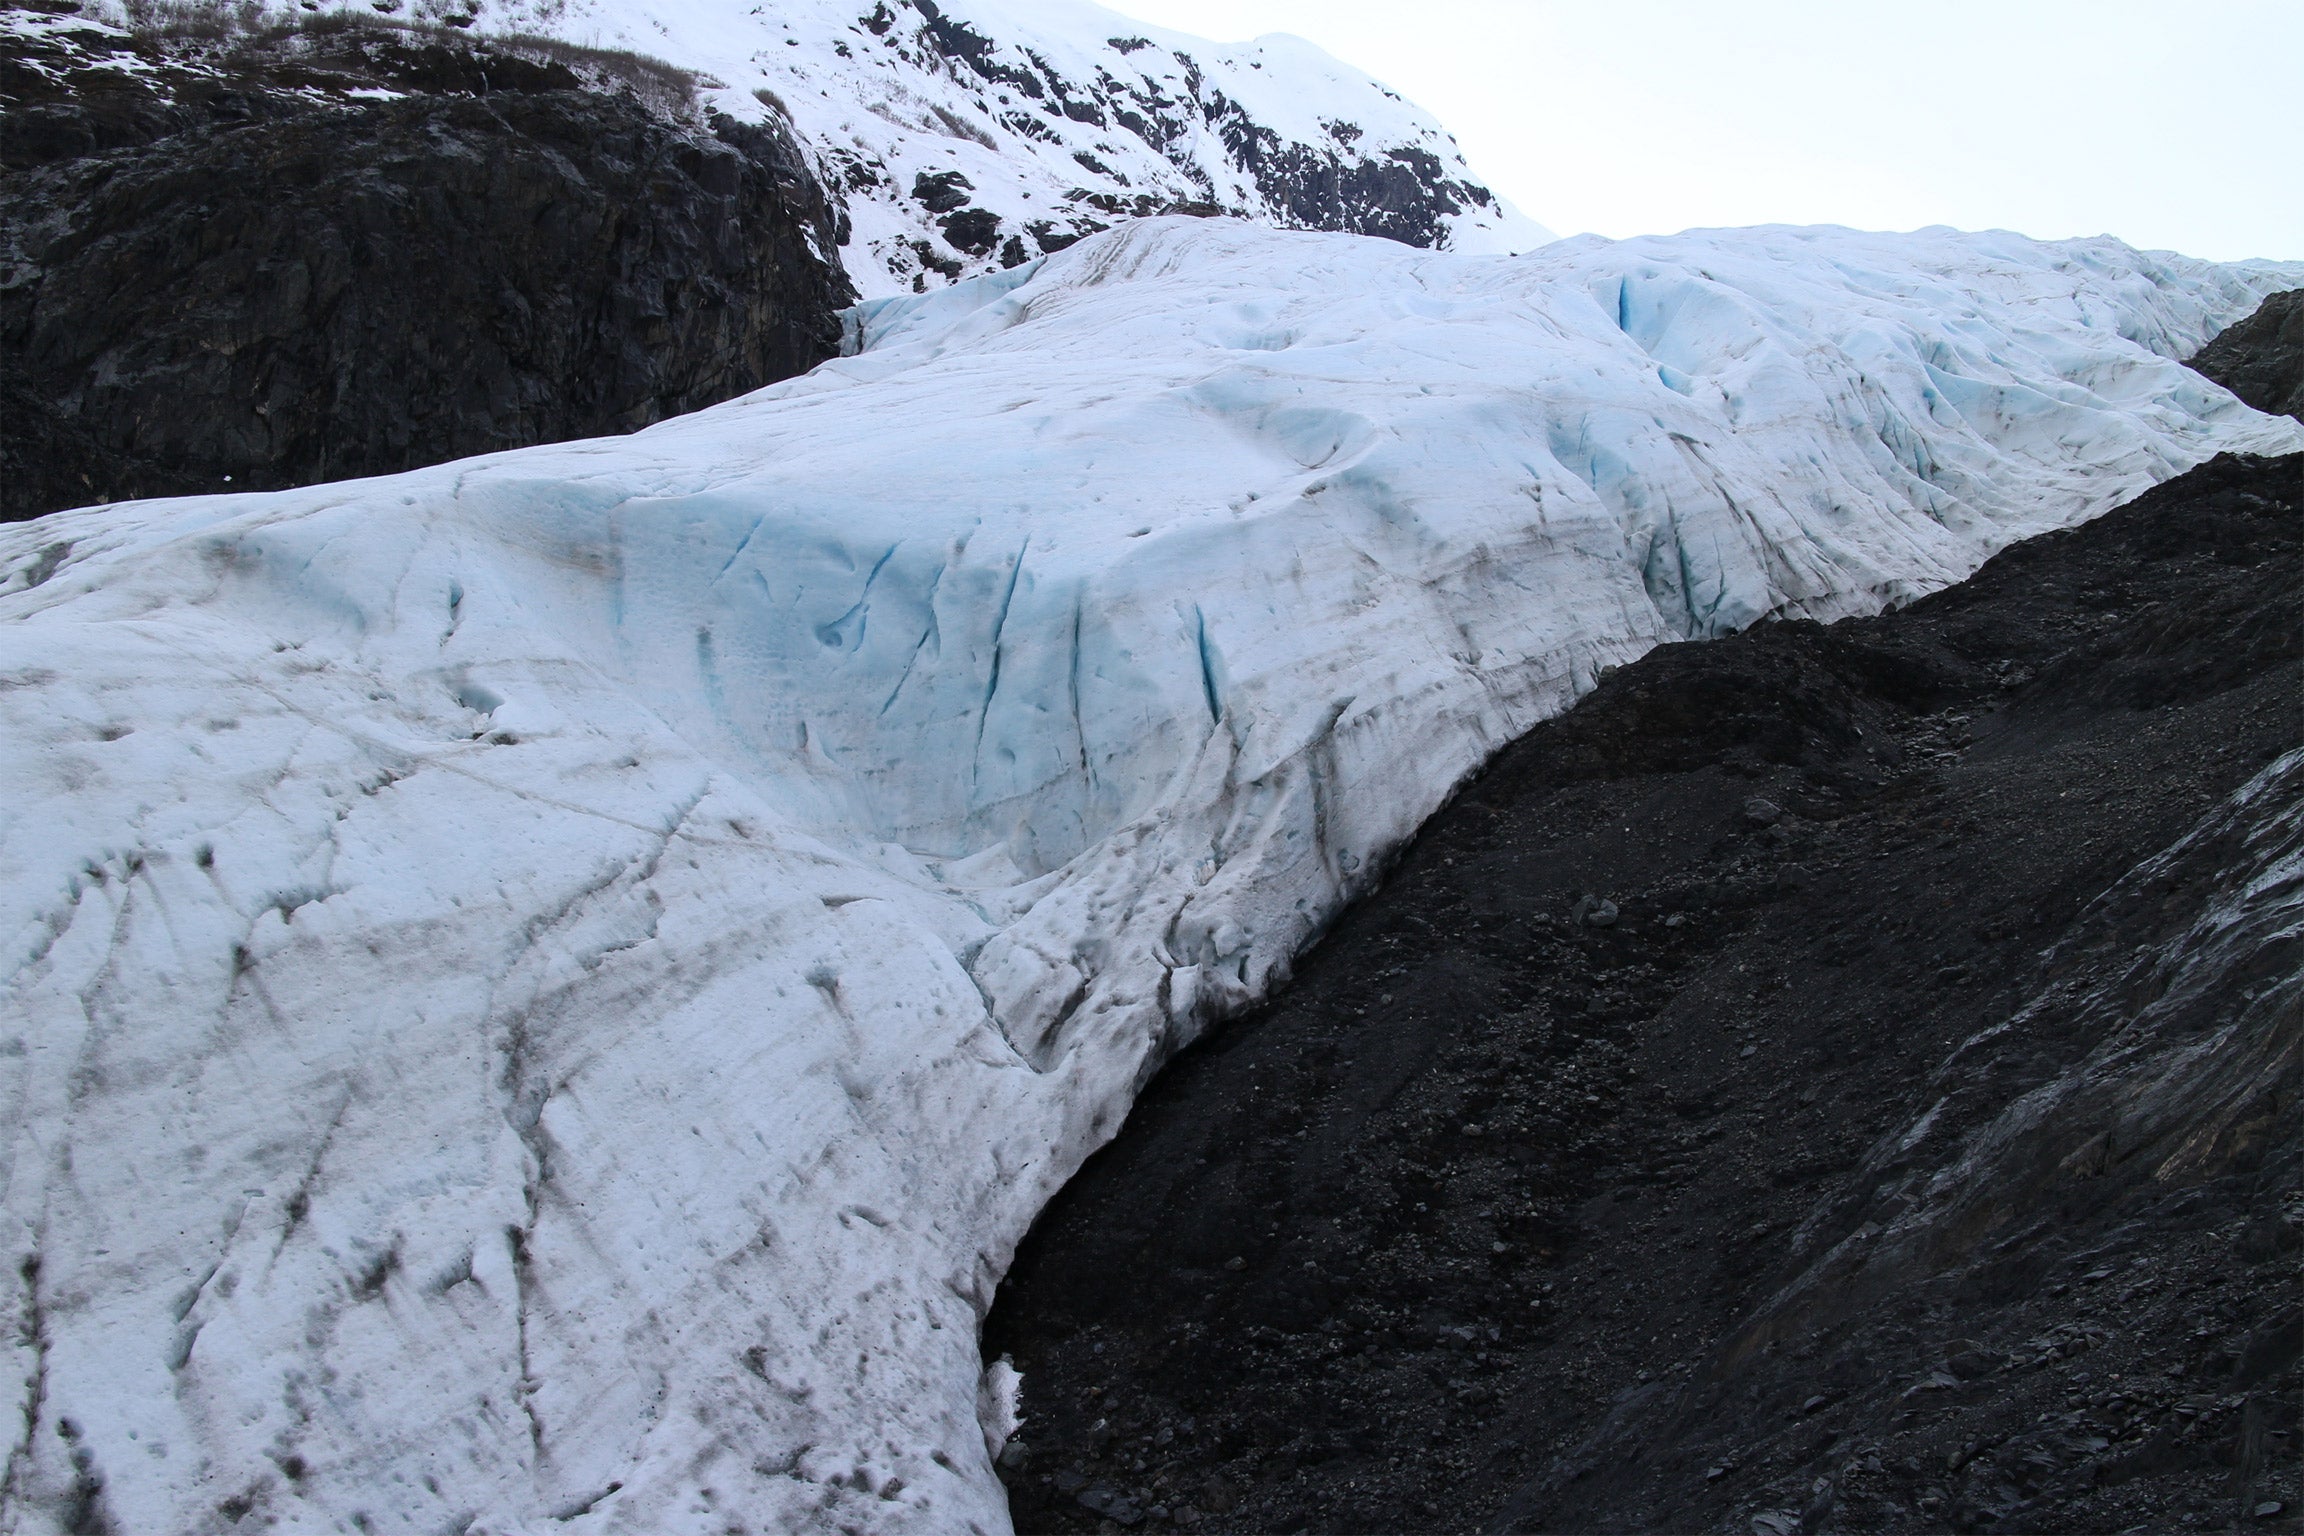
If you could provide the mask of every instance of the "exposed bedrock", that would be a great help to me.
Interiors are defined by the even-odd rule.
[[[985,1343],[1022,1370],[1023,1425],[1002,1461],[1021,1531],[1172,1522],[1205,1531],[1905,1531],[2291,1528],[2298,1510],[2299,1149],[2304,1143],[2304,766],[2296,710],[2304,689],[2304,458],[2218,458],[2088,525],[2013,546],[1969,581],[1877,619],[1783,624],[1652,652],[1504,752],[1429,824],[1387,881],[1307,955],[1288,994],[1179,1057],[1147,1090],[1121,1134],[1049,1207],[1000,1291]]]
[[[1371,141],[1359,125],[1334,117],[1309,141],[1278,132],[1202,73],[1200,62],[1178,54],[1182,92],[1169,96],[1147,78],[1131,86],[1106,69],[1095,77],[1069,80],[1035,49],[983,33],[929,0],[895,0],[896,11],[882,3],[865,23],[879,33],[904,24],[897,13],[908,9],[923,18],[918,39],[949,65],[953,77],[993,89],[1012,88],[1046,112],[1130,138],[1160,156],[1194,188],[1185,201],[1139,189],[1132,197],[1109,190],[1076,189],[1071,199],[1107,217],[1159,212],[1226,213],[1268,219],[1284,227],[1375,235],[1424,248],[1443,248],[1450,244],[1452,221],[1473,210],[1501,219],[1505,212],[1492,192],[1466,174],[1452,175],[1440,154],[1420,144]],[[1062,226],[1034,232],[1043,250],[1060,249],[1105,224],[1075,211]],[[1143,38],[1114,37],[1105,41],[1122,57],[1158,58],[1168,50]],[[1131,184],[1092,152],[1074,153],[1076,163],[1097,180]],[[959,202],[937,202],[922,184],[944,178],[920,177],[912,196],[924,209],[942,214]],[[1221,166],[1244,180],[1220,192],[1210,172]],[[978,255],[992,242],[947,237],[957,250]],[[1450,141],[1445,145],[1457,173],[1467,172]],[[988,211],[975,210],[984,220],[998,221]]]
[[[2231,326],[2213,339],[2190,364],[2259,410],[2304,418],[2304,289],[2270,295],[2252,316]]]
[[[628,431],[806,370],[838,348],[837,310],[852,294],[830,253],[832,215],[802,156],[781,130],[688,114],[675,71],[634,74],[652,93],[599,89],[565,63],[371,28],[250,40],[207,52],[91,31],[1,38],[0,265],[0,514],[12,519],[117,498],[295,485],[379,473],[543,441]]]
[[[1414,148],[1393,149],[1380,158],[1348,158],[1337,153],[1283,142],[1271,131],[1237,120],[1224,122],[1221,132],[1236,161],[1246,168],[1283,219],[1296,227],[1333,230],[1378,236],[1414,246],[1435,247],[1444,244],[1448,219],[1471,206],[1489,206],[1493,196],[1474,183],[1448,180],[1436,155]]]

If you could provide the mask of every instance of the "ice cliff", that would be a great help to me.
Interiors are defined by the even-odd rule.
[[[1787,614],[1833,618],[1961,578],[2010,540],[2086,518],[2220,450],[2304,448],[2297,424],[2259,415],[2175,362],[2304,269],[2216,266],[2099,241],[1763,228],[1475,257],[1216,220],[1136,222],[1009,271],[850,312],[852,355],[737,401],[642,431],[307,490],[94,508],[0,529],[0,1176],[10,1427],[0,1529],[224,1530],[252,1515],[298,1531],[1002,1531],[1007,1517],[978,1418],[977,1318],[1033,1213],[1119,1120],[1162,1055],[1283,977],[1292,955],[1486,753],[1646,646]]]

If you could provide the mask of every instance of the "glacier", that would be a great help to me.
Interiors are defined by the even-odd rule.
[[[2212,264],[2096,240],[1779,228],[1557,243],[1511,258],[1172,217],[1131,223],[1011,270],[849,312],[850,355],[746,398],[639,432],[303,490],[95,507],[0,529],[0,1083],[9,1437],[0,1529],[229,1530],[252,1515],[289,1531],[1006,1531],[976,1327],[1019,1238],[1169,1052],[1282,982],[1292,959],[1486,754],[1649,646],[1771,619],[1867,613],[1961,578],[2010,541],[2086,519],[2218,452],[2304,449],[2296,423],[2257,414],[2177,362],[2304,267]]]

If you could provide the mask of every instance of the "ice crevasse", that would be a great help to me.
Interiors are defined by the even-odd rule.
[[[92,1509],[124,1530],[221,1530],[254,1513],[294,1531],[1005,1530],[979,1414],[977,1323],[1018,1238],[1167,1052],[1276,983],[1297,951],[1483,756],[1646,647],[1777,617],[1857,614],[1958,579],[2011,540],[2084,519],[2219,451],[2304,448],[2295,423],[2255,414],[2175,361],[2304,271],[2004,236],[1769,228],[1457,257],[1371,240],[1175,218],[1127,225],[1015,271],[851,312],[854,352],[805,377],[629,437],[534,448],[361,483],[72,511],[0,531],[0,1176],[9,1440],[0,1529],[46,1531]]]

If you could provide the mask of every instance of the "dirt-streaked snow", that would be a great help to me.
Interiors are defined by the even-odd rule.
[[[977,1320],[1019,1236],[1169,1048],[1269,987],[1323,920],[1484,754],[1647,645],[1783,614],[1846,615],[1960,578],[2012,539],[2086,518],[2222,449],[2304,448],[2295,423],[2257,415],[2174,361],[2304,269],[2215,266],[2098,241],[1773,229],[1558,244],[1512,259],[1180,218],[1127,225],[1033,266],[855,312],[860,353],[750,397],[641,432],[309,490],[87,509],[0,530],[0,1069],[10,1393],[31,1429],[10,1432],[5,1528],[46,1531],[89,1500],[123,1531],[226,1529],[233,1509],[295,1529],[530,1531],[1002,1530],[1007,1518],[978,1421]]]

